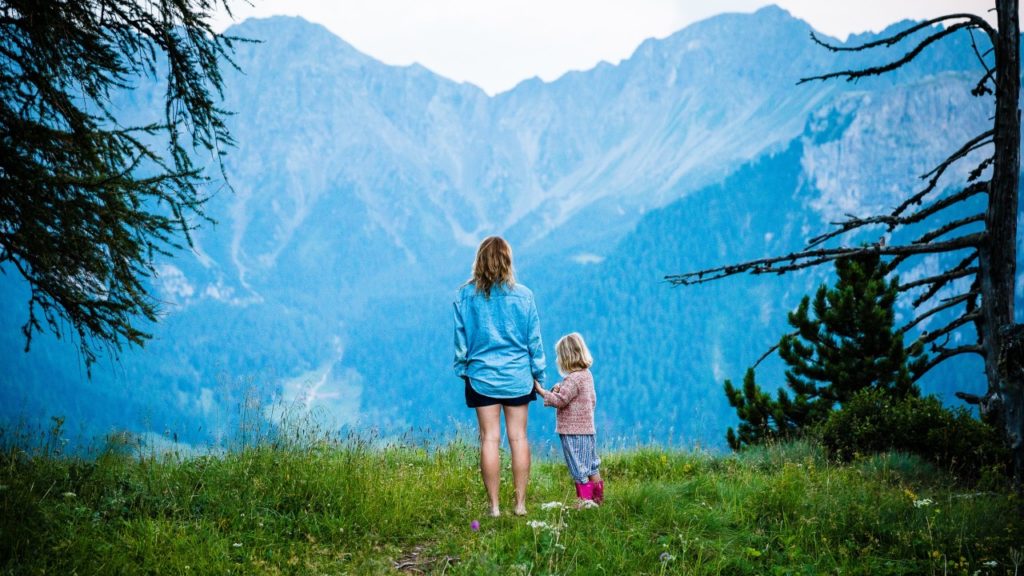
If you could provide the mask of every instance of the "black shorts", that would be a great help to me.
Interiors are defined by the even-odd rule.
[[[535,400],[537,396],[536,391],[532,390],[527,394],[521,396],[510,398],[495,398],[483,395],[477,392],[470,384],[468,378],[464,377],[465,387],[465,398],[467,407],[474,408],[489,406],[497,404],[505,406],[518,406],[525,405]]]

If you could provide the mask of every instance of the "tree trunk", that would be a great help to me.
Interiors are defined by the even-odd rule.
[[[995,50],[996,78],[994,132],[995,158],[986,214],[987,239],[979,249],[979,260],[982,296],[983,332],[979,334],[985,357],[985,367],[988,383],[987,406],[995,411],[1005,427],[1013,456],[1013,475],[1019,490],[1024,472],[1024,383],[1019,369],[1024,360],[1011,352],[1015,347],[1004,344],[1004,337],[1009,338],[1014,322],[1015,260],[1020,158],[1020,128],[1019,103],[1020,81],[1018,0],[996,0],[998,32]]]

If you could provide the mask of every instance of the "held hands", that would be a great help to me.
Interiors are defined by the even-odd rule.
[[[534,382],[534,388],[538,394],[546,398],[549,394],[553,393],[557,393],[559,389],[559,385],[557,384],[549,391],[543,388],[543,387],[536,379]]]

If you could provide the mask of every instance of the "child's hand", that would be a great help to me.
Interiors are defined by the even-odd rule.
[[[540,384],[536,379],[534,382],[534,387],[535,391],[541,395],[542,397],[547,394],[547,392]]]
[[[556,393],[559,391],[560,385],[561,384],[555,384],[551,390],[552,393]]]

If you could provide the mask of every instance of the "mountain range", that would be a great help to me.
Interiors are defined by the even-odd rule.
[[[519,279],[536,293],[549,356],[558,336],[581,331],[594,349],[601,434],[610,442],[679,442],[721,447],[725,427],[735,420],[721,392],[724,378],[737,379],[785,330],[785,313],[832,273],[824,268],[776,278],[738,278],[691,288],[669,288],[664,275],[795,249],[843,214],[865,215],[897,203],[926,171],[990,123],[991,99],[969,95],[980,69],[966,34],[953,34],[895,73],[858,82],[797,82],[807,76],[889,60],[900,50],[836,55],[811,41],[811,27],[775,6],[749,14],[724,14],[641,44],[630,58],[545,82],[533,79],[492,97],[470,84],[452,82],[418,65],[395,67],[376,61],[316,24],[286,16],[242,22],[228,33],[260,42],[238,44],[235,69],[225,69],[225,106],[236,145],[225,158],[228,184],[216,180],[207,211],[215,221],[196,232],[194,249],[159,261],[152,288],[165,307],[150,344],[99,364],[89,379],[71,342],[38,336],[27,354],[19,328],[26,318],[27,287],[13,274],[0,277],[1,416],[9,422],[64,416],[87,437],[125,428],[148,437],[197,444],[219,444],[248,422],[307,416],[320,425],[443,438],[473,427],[451,367],[451,300],[470,270],[476,245],[485,235],[501,234],[513,244]],[[135,89],[114,95],[127,123],[144,123],[162,112],[160,84],[141,77]],[[980,363],[966,358],[928,376],[923,388],[948,398],[954,390],[984,389]],[[550,439],[554,417],[535,406],[530,433]],[[925,256],[902,272],[908,278],[939,266],[939,259]],[[759,371],[781,383],[779,361],[769,360]],[[948,187],[964,180],[967,165],[946,175]],[[879,36],[867,33],[847,40],[856,44]]]

